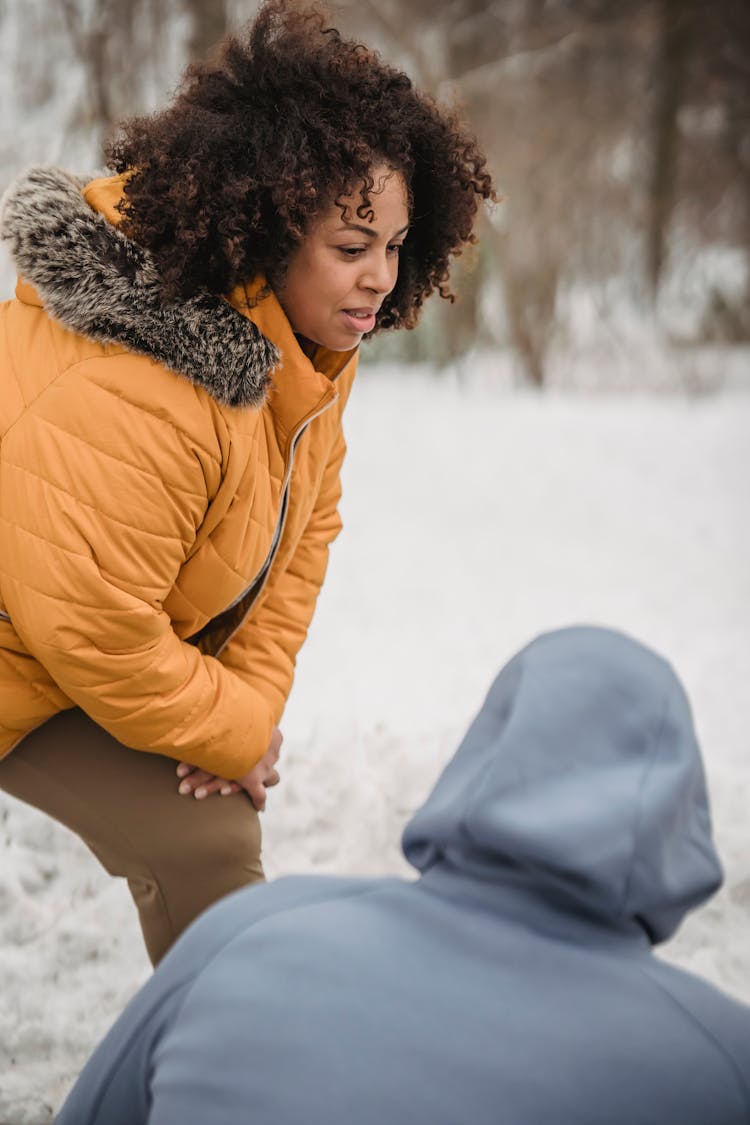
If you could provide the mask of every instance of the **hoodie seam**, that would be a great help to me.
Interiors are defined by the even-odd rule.
[[[471,817],[484,795],[485,791],[490,785],[491,770],[486,770],[480,785],[475,789],[472,799],[465,808],[459,823],[460,833],[471,846],[481,848],[481,844],[476,840],[467,823]],[[521,663],[520,668],[521,675],[515,689],[504,728],[506,732],[513,720],[521,684],[528,674],[528,669]],[[440,861],[440,857],[436,857],[430,865]],[[445,854],[445,846],[441,850],[443,857]]]
[[[246,927],[239,934],[234,933],[230,939],[207,961],[201,967],[201,973],[210,967],[215,960],[231,945],[245,937],[249,929],[266,921],[277,918],[281,915],[293,913],[299,910],[306,910],[323,905],[329,905],[331,901],[338,902],[355,898],[361,899],[365,897],[381,894],[384,888],[384,881],[379,880],[376,886],[371,884],[361,889],[355,888],[344,896],[338,896],[294,905],[267,915]],[[190,998],[193,990],[198,984],[197,974],[190,984],[175,1016],[178,1020],[184,1006]]]
[[[709,1028],[701,1021],[699,1017],[676,996],[671,989],[646,970],[640,968],[641,975],[657,987],[662,994],[685,1016],[690,1024],[697,1028],[704,1038],[714,1046],[726,1062],[736,1079],[745,1109],[750,1112],[750,1091],[744,1079],[742,1070],[732,1054]]]
[[[637,798],[637,811],[633,828],[633,844],[623,888],[623,895],[621,904],[620,917],[627,917],[627,905],[630,899],[634,877],[636,862],[640,853],[640,830],[643,822],[644,808],[643,794],[655,765],[658,753],[662,740],[671,706],[673,689],[670,685],[665,699],[657,733],[649,759],[642,775]]]
[[[383,889],[380,885],[374,888],[369,886],[360,890],[356,888],[344,896],[333,896],[301,904],[294,904],[272,911],[244,927],[239,934],[235,930],[214,952],[208,960],[201,963],[199,967],[185,978],[175,983],[166,996],[158,999],[133,1029],[117,1058],[110,1066],[106,1084],[102,1085],[93,1106],[93,1113],[89,1121],[96,1121],[98,1113],[116,1075],[122,1060],[152,1018],[157,1007],[163,1007],[174,994],[183,989],[184,994],[178,1004],[172,1018],[172,1026],[178,1022],[183,1008],[189,999],[201,976],[233,943],[245,937],[251,929],[268,921],[279,918],[296,911],[375,893]],[[149,1075],[152,1068],[149,1064]]]

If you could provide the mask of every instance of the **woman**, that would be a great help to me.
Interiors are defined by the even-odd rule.
[[[0,381],[0,787],[63,821],[82,837],[110,872],[128,878],[152,961],[156,962],[196,914],[227,891],[263,878],[257,813],[278,776],[279,723],[339,522],[339,474],[345,447],[340,424],[362,338],[387,328],[412,327],[431,291],[446,296],[449,261],[472,236],[478,204],[493,195],[483,156],[452,114],[443,112],[371,52],[327,29],[323,15],[268,0],[244,40],[228,39],[216,64],[193,67],[173,104],[161,114],[128,122],[108,153],[113,176],[84,183],[56,169],[35,169],[13,185],[4,201],[1,230],[20,271],[16,299],[2,306]],[[199,798],[240,793],[233,801],[179,801],[174,793],[175,759],[181,793]]]

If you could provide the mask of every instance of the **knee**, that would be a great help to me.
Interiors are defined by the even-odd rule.
[[[261,861],[261,835],[258,815],[249,800],[241,794],[226,798],[210,797],[200,802],[179,797],[180,811],[176,823],[164,824],[157,838],[152,837],[139,876],[129,878],[130,888],[138,907],[147,948],[152,961],[156,962],[181,932],[206,908],[225,895],[264,878]]]
[[[173,825],[162,834],[152,860],[155,866],[178,866],[184,874],[208,870],[217,873],[257,871],[262,878],[260,863],[261,832],[258,814],[246,794],[238,794],[225,798],[214,795],[202,801],[180,797],[180,816],[178,825]]]

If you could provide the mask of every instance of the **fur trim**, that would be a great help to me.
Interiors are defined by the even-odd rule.
[[[127,238],[88,205],[82,193],[85,182],[55,167],[36,167],[23,174],[11,185],[0,205],[0,236],[6,244],[21,276],[37,290],[49,315],[76,333],[105,344],[115,343],[150,357],[208,391],[217,401],[234,406],[261,406],[264,400],[272,371],[281,359],[277,347],[250,321],[219,296],[203,293],[187,300],[166,303],[162,300],[158,272],[150,253]]]

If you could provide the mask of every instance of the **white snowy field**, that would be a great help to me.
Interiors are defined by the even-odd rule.
[[[344,532],[334,548],[329,575],[284,721],[283,778],[264,817],[267,873],[272,877],[292,871],[407,872],[398,848],[400,830],[447,761],[500,665],[539,631],[578,622],[616,625],[655,647],[672,660],[692,699],[711,789],[716,838],[726,866],[726,885],[714,901],[691,919],[663,953],[750,1003],[750,849],[746,840],[750,791],[747,751],[750,707],[750,396],[735,394],[700,399],[510,394],[392,370],[365,372],[348,408],[349,453],[345,469]],[[87,1055],[149,971],[126,888],[102,874],[83,846],[63,829],[0,794],[0,974],[0,1125],[33,1125],[49,1121]]]

